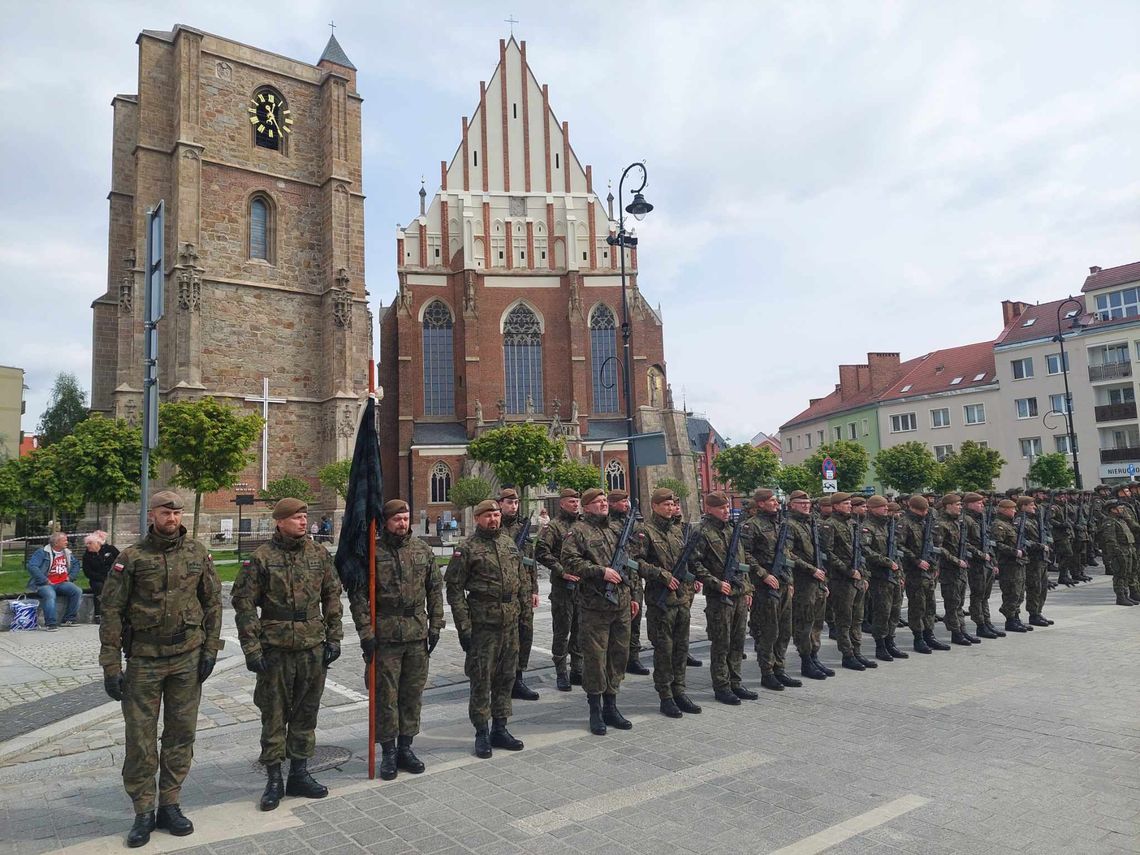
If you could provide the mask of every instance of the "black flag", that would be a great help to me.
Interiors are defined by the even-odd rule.
[[[378,527],[382,524],[383,494],[383,481],[375,419],[376,408],[374,399],[370,396],[364,409],[353,455],[340,538],[334,562],[344,587],[349,591],[365,586],[369,578],[369,524],[375,519]]]

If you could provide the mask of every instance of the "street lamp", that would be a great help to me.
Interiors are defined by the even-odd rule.
[[[1079,490],[1083,489],[1082,479],[1079,466],[1076,441],[1073,424],[1071,395],[1068,379],[1068,369],[1064,343],[1064,335],[1061,324],[1061,314],[1063,309],[1071,303],[1077,306],[1077,310],[1070,325],[1070,329],[1078,330],[1087,324],[1082,319],[1082,313],[1085,307],[1079,299],[1069,296],[1066,300],[1061,302],[1057,308],[1057,335],[1052,339],[1060,345],[1060,355],[1065,391],[1065,414],[1068,436],[1069,450],[1072,455],[1075,486]]]
[[[636,247],[638,238],[626,232],[623,213],[619,213],[616,232],[607,235],[607,243],[612,247],[617,247],[621,258],[621,291],[622,313],[621,331],[623,343],[623,384],[626,406],[626,433],[628,440],[629,493],[632,505],[638,505],[639,485],[637,475],[635,452],[632,383],[631,331],[627,293],[627,281],[625,255],[626,248]],[[624,181],[632,169],[641,170],[641,183],[633,193],[632,202],[623,209],[640,222],[653,210],[653,205],[646,200],[642,192],[647,184],[647,173],[644,163],[636,162],[625,168],[620,178],[618,199],[620,212],[624,196]]]

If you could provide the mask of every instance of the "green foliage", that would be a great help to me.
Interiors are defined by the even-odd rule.
[[[1060,489],[1072,487],[1075,482],[1075,477],[1067,455],[1057,452],[1039,455],[1034,459],[1028,471],[1029,479],[1036,484],[1049,489]]]
[[[678,501],[682,501],[688,497],[692,491],[689,485],[679,479],[671,477],[666,477],[658,481],[655,486],[655,489],[662,488],[671,490],[675,495]]]
[[[804,461],[803,465],[817,480],[821,480],[821,466],[825,457],[831,457],[837,468],[837,476],[839,490],[845,492],[856,492],[862,490],[865,476],[870,464],[869,452],[858,442],[850,440],[839,440],[819,446],[816,452]],[[811,492],[819,491],[819,486]]]
[[[552,481],[562,487],[569,487],[582,492],[588,489],[602,487],[602,478],[599,469],[585,463],[568,459],[564,459],[554,467],[550,477]]]
[[[480,502],[490,497],[492,490],[492,484],[485,479],[478,477],[463,477],[452,484],[448,497],[449,501],[457,507],[461,509],[475,506]]]
[[[342,498],[346,498],[351,466],[351,457],[325,465],[318,472],[318,481],[327,488],[333,489]]]
[[[21,512],[23,505],[23,494],[20,476],[20,464],[18,459],[13,458],[0,463],[0,524],[12,520]]]
[[[256,458],[249,450],[262,430],[263,418],[258,414],[241,415],[240,411],[220,404],[210,396],[196,401],[161,403],[159,413],[159,444],[156,456],[176,466],[172,484],[195,491],[194,524],[194,537],[197,533],[201,494],[233,487],[242,470]]]
[[[935,473],[929,485],[931,490],[937,493],[942,494],[955,491],[958,488],[952,479],[957,476],[952,467],[948,467],[946,464],[954,454],[952,453],[941,462],[936,463]]]
[[[282,498],[295,498],[308,503],[313,501],[315,496],[311,486],[308,481],[293,475],[288,475],[268,482],[265,488],[259,491],[258,498],[263,500],[276,501]]]
[[[112,506],[111,536],[114,535],[117,507],[120,503],[138,501],[141,491],[141,468],[142,434],[141,428],[132,427],[123,419],[110,420],[96,415],[77,424],[72,434],[62,440],[55,446],[82,496],[88,501]],[[154,475],[155,468],[152,460],[150,475]]]
[[[548,481],[554,468],[563,460],[564,450],[562,443],[550,439],[544,426],[525,422],[489,430],[474,439],[468,446],[468,454],[472,459],[490,464],[493,468],[500,483],[516,485],[521,494],[526,488]]]
[[[87,394],[81,389],[75,376],[70,373],[61,373],[56,378],[53,384],[47,407],[41,416],[37,429],[41,447],[53,445],[72,433],[74,427],[88,417]]]
[[[736,492],[747,495],[759,487],[773,484],[780,464],[778,459],[769,447],[755,447],[745,442],[728,448],[716,455],[712,464],[720,480],[730,483]]]
[[[67,459],[58,445],[42,447],[19,459],[18,471],[22,493],[25,501],[32,504],[47,506],[54,516],[57,512],[78,513],[83,507],[84,497],[70,473]]]
[[[886,486],[892,487],[904,493],[913,493],[933,484],[938,474],[938,462],[925,443],[917,441],[909,441],[893,447],[881,449],[877,454],[874,461],[875,470],[879,479]]]
[[[797,490],[801,490],[811,495],[817,495],[821,493],[821,478],[814,474],[803,465],[785,465],[780,468],[776,476],[776,484],[786,495]]]
[[[994,481],[999,477],[1002,467],[1006,462],[999,452],[971,440],[964,441],[960,449],[947,455],[942,462],[943,476],[940,481],[944,489],[960,489],[966,491],[992,490]]]

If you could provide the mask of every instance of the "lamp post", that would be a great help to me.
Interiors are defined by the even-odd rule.
[[[618,199],[620,212],[616,231],[607,236],[607,243],[612,247],[617,247],[620,255],[622,317],[621,330],[623,345],[623,384],[626,407],[626,434],[631,438],[628,443],[629,491],[632,504],[637,506],[639,494],[634,442],[635,431],[634,426],[632,383],[631,333],[627,288],[625,249],[637,246],[637,238],[626,232],[624,213],[630,213],[639,223],[654,207],[641,194],[647,183],[647,172],[643,162],[636,162],[625,168],[620,178]],[[624,182],[628,174],[636,168],[641,174],[641,183],[633,193],[633,198],[629,206],[621,207],[624,200]]]
[[[1061,364],[1065,391],[1065,414],[1068,436],[1069,450],[1072,455],[1075,486],[1078,490],[1084,489],[1079,466],[1076,441],[1073,424],[1071,395],[1068,379],[1068,369],[1064,343],[1064,336],[1061,324],[1061,314],[1063,309],[1071,303],[1077,306],[1078,310],[1070,326],[1071,329],[1078,329],[1082,326],[1081,317],[1084,307],[1079,299],[1069,296],[1066,300],[1061,302],[1057,308],[1057,334],[1053,340],[1059,343]]]

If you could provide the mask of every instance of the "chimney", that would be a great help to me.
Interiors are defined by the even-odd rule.
[[[860,391],[869,391],[871,387],[870,372],[869,365],[865,364],[855,366],[857,370],[856,374],[857,384]]]
[[[858,366],[853,364],[847,365],[839,365],[839,371],[840,381],[838,387],[841,400],[845,401],[854,396],[858,389],[858,381],[857,374]]]
[[[810,398],[809,401],[809,407],[814,406],[822,400],[822,398]]]
[[[1021,301],[1002,300],[1003,327],[1008,325],[1022,314],[1027,309],[1029,304]]]
[[[867,361],[870,379],[870,389],[875,395],[883,392],[893,384],[900,370],[900,354],[896,352],[867,353]]]
[[[1103,269],[1099,266],[1090,266],[1089,271],[1091,275],[1095,275],[1099,273]]]

